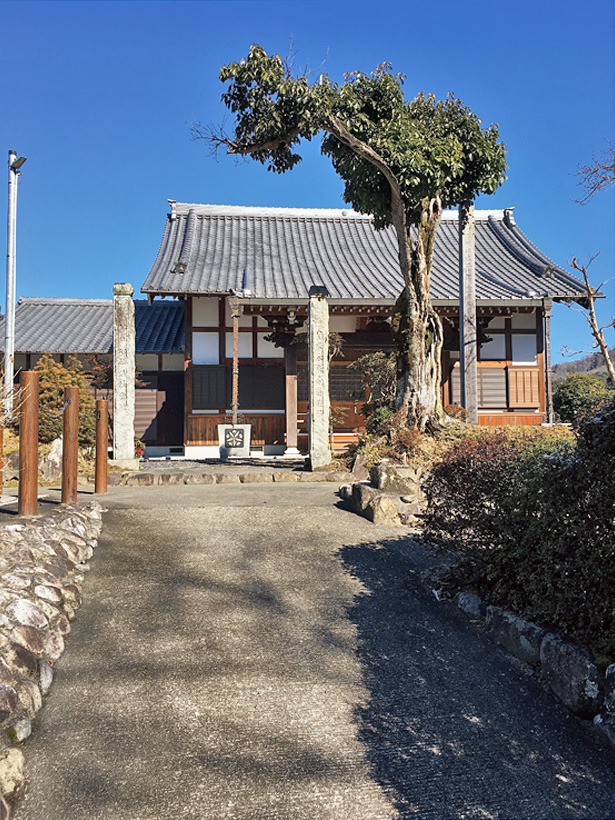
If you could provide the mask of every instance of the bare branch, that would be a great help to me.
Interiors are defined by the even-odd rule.
[[[571,267],[577,271],[582,275],[585,287],[588,308],[583,310],[577,308],[585,317],[589,325],[592,336],[604,359],[611,381],[615,386],[615,365],[611,359],[604,334],[604,328],[599,326],[595,310],[595,301],[599,291],[591,286],[587,272],[589,267],[598,255],[596,253],[587,264],[583,265],[573,256],[570,262]],[[615,319],[611,324],[615,327]]]
[[[615,184],[615,145],[607,141],[608,149],[599,157],[592,155],[593,162],[587,166],[579,165],[578,170],[575,175],[582,179],[578,184],[585,189],[585,194],[582,198],[573,200],[580,204],[587,204],[597,192],[609,188]]]

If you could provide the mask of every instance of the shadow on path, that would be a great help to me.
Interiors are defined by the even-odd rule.
[[[402,538],[342,548],[341,556],[347,569],[365,588],[347,614],[358,629],[358,652],[370,696],[367,704],[356,711],[361,741],[365,744],[374,776],[404,818],[511,818],[516,819],[615,818],[615,758],[589,726],[568,713],[525,669],[491,645],[477,625],[467,622],[452,604],[439,604],[420,580],[419,574],[428,564],[422,547]]]

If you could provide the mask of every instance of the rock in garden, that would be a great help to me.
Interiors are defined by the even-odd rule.
[[[24,755],[22,751],[16,748],[11,748],[0,751],[0,791],[5,798],[12,798],[19,794],[23,787],[25,780],[24,768],[25,762]]]
[[[59,588],[54,586],[41,584],[37,584],[34,588],[35,595],[40,598],[51,603],[60,603],[62,599],[62,594]]]
[[[605,714],[599,714],[594,717],[593,723],[606,737],[613,746],[615,746],[615,718],[607,713]]]
[[[45,649],[45,642],[42,632],[33,627],[27,626],[19,626],[14,629],[11,634],[16,646],[20,646],[36,656],[43,656]],[[11,658],[6,659],[13,665]]]
[[[6,720],[16,707],[18,702],[18,694],[15,688],[10,684],[4,683],[0,683],[0,721]]]
[[[19,715],[9,720],[8,723],[7,728],[9,735],[13,737],[15,741],[22,742],[30,736],[32,732],[31,721],[27,715]]]
[[[38,659],[29,649],[17,642],[11,641],[3,649],[4,660],[10,669],[15,671],[19,675],[36,678],[38,671]]]
[[[41,608],[30,600],[22,598],[10,604],[7,608],[7,612],[8,616],[24,626],[31,626],[37,628],[41,628],[48,625],[48,620]]]
[[[599,710],[602,698],[602,683],[600,671],[592,660],[588,651],[549,632],[543,639],[540,650],[540,661],[543,674],[553,692],[576,714],[584,718],[593,718]]]
[[[366,509],[371,500],[379,494],[377,490],[364,483],[356,483],[352,485],[352,505],[355,512],[362,515]]]
[[[38,666],[39,664],[39,685],[42,695],[46,695],[50,688],[53,680],[53,669],[48,661],[44,659],[39,659]]]
[[[32,719],[42,706],[42,697],[41,692],[38,686],[34,681],[27,679],[22,679],[16,683],[15,687],[19,701],[28,716]]]
[[[369,472],[367,464],[368,460],[367,455],[363,453],[359,453],[356,457],[352,468],[352,472],[354,481],[365,481],[369,479]]]
[[[365,516],[375,524],[393,526],[400,526],[400,521],[399,514],[392,500],[386,496],[382,495],[378,495],[370,501],[365,510]]]

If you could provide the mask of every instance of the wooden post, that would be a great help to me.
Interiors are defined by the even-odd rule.
[[[286,448],[285,455],[299,455],[297,447],[298,439],[298,419],[297,390],[297,349],[296,345],[292,343],[293,337],[288,335],[285,348],[285,406],[286,412]]]
[[[102,494],[107,492],[108,445],[108,401],[99,399],[96,402],[97,421],[96,426],[96,448],[95,471],[95,493]]]
[[[77,500],[78,445],[79,405],[79,388],[75,386],[67,386],[64,392],[64,403],[63,454],[62,489],[61,503],[71,503]]]
[[[240,310],[238,297],[231,296],[228,301],[231,313],[233,328],[233,358],[232,381],[232,400],[231,404],[232,414],[232,423],[233,427],[237,426],[238,420],[238,382],[239,378],[238,361],[239,316]]]
[[[38,466],[38,423],[39,401],[38,373],[34,371],[23,371],[20,378],[20,442],[18,504],[18,514],[23,515],[37,515]]]

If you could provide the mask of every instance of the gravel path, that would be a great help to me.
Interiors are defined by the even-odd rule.
[[[575,718],[448,604],[438,604],[420,583],[419,575],[433,560],[398,529],[378,528],[338,507],[331,484],[112,488],[102,537],[85,588],[85,602],[74,623],[49,696],[25,747],[31,783],[16,813],[17,820],[157,820],[188,817],[203,820],[365,820],[468,818],[602,818],[615,817],[615,755],[588,726]]]

